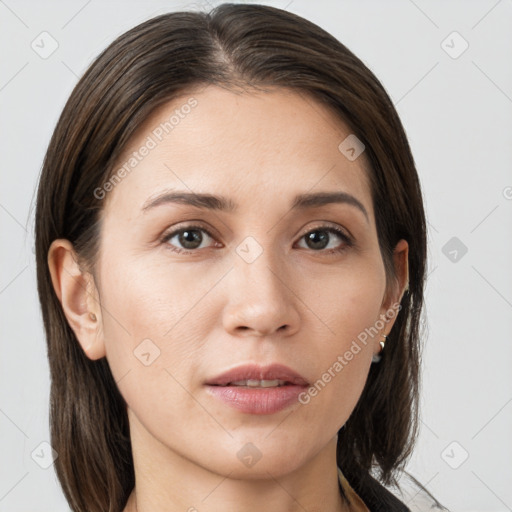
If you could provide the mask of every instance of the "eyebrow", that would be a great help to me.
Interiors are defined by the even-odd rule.
[[[166,191],[148,199],[144,204],[142,208],[143,213],[158,206],[171,203],[189,205],[197,208],[234,213],[237,209],[238,205],[227,197],[204,193],[197,193],[182,191]],[[368,212],[362,203],[354,196],[345,192],[328,192],[306,193],[297,195],[293,200],[291,207],[292,211],[316,208],[331,204],[347,204],[353,206],[362,212],[369,223]]]

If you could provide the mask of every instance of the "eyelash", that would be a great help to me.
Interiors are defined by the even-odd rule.
[[[354,245],[353,240],[340,229],[329,225],[321,225],[310,230],[301,236],[299,240],[304,238],[308,234],[318,231],[324,231],[338,235],[344,243],[340,248],[326,250],[322,249],[317,251],[311,250],[313,252],[324,253],[328,256],[334,256],[346,250]],[[210,238],[215,239],[209,230],[199,225],[192,224],[181,227],[178,229],[164,235],[161,240],[162,243],[166,244],[166,248],[174,252],[181,254],[190,254],[197,253],[200,249],[189,250],[185,249],[181,249],[167,243],[171,239],[175,236],[185,231],[196,231],[194,230],[205,232]]]

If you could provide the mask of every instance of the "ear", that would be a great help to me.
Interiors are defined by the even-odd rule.
[[[52,243],[48,252],[48,263],[53,286],[67,320],[86,355],[93,360],[100,359],[106,355],[102,329],[101,309],[99,299],[99,295],[92,274],[82,271],[72,244],[66,239],[56,239]]]
[[[387,291],[381,309],[381,317],[386,323],[382,333],[387,335],[391,330],[395,322],[399,312],[397,307],[400,303],[404,293],[408,289],[409,277],[408,252],[409,247],[406,240],[401,239],[395,247],[393,255],[393,262],[396,279],[387,287]]]

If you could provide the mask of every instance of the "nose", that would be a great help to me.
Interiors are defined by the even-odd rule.
[[[250,263],[239,257],[235,257],[234,267],[229,274],[229,299],[223,313],[223,322],[225,330],[235,336],[253,337],[289,336],[298,331],[300,322],[299,305],[302,303],[293,288],[293,269],[269,256],[270,250],[265,250],[256,260]]]

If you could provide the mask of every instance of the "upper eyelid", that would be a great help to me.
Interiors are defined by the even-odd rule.
[[[206,232],[209,236],[213,238],[216,236],[211,229],[205,227],[200,224],[197,224],[192,221],[192,222],[181,227],[171,229],[171,230],[164,232],[163,237],[164,239],[168,239],[174,236],[179,233],[188,229],[198,229]]]

